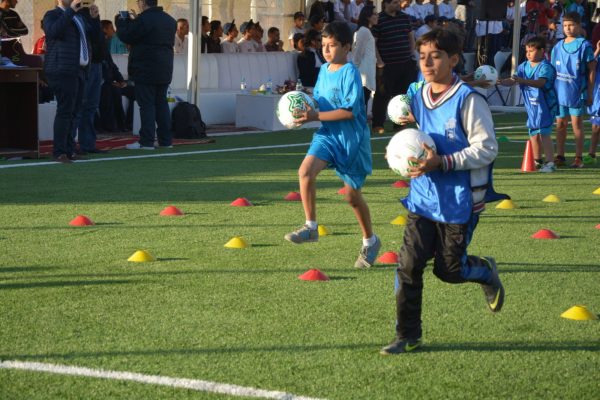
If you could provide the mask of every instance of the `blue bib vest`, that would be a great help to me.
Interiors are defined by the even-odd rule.
[[[547,95],[547,90],[543,88],[538,88],[525,85],[519,85],[523,95],[524,101],[528,116],[527,125],[528,129],[539,129],[553,126],[557,103]],[[532,76],[527,76],[525,69],[525,62],[518,66],[517,73],[518,77],[531,80],[536,80],[540,78],[539,74],[543,64],[552,66],[547,60],[543,60],[534,68]]]
[[[435,221],[444,223],[461,224],[468,222],[472,214],[473,204],[469,170],[444,172],[440,171],[430,172],[412,180],[409,195],[401,201],[409,211]],[[460,151],[469,146],[466,133],[463,128],[461,118],[461,108],[467,96],[477,92],[462,82],[458,82],[459,86],[451,97],[447,98],[441,106],[431,109],[426,107],[423,100],[425,87],[421,87],[413,98],[411,104],[412,111],[420,130],[430,135],[434,141],[439,155],[448,155]]]
[[[582,41],[574,52],[568,52],[564,47],[564,40],[561,41],[554,47],[553,52],[554,65],[557,75],[555,82],[555,88],[558,99],[558,103],[562,106],[573,108],[581,107],[581,102],[583,91],[586,85],[586,63],[583,61],[586,48],[589,44],[585,40],[577,39]]]

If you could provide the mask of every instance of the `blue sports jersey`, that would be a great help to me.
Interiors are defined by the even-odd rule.
[[[353,113],[354,118],[349,120],[329,121],[323,121],[320,129],[314,133],[312,148],[318,147],[321,154],[327,154],[325,161],[329,163],[330,167],[334,167],[339,175],[367,175],[372,173],[372,164],[370,138],[370,132],[367,124],[367,120],[362,83],[359,71],[353,63],[347,63],[336,71],[329,71],[330,64],[326,63],[321,66],[314,92],[314,99],[317,103],[320,111],[330,111],[340,109],[346,109]]]
[[[582,38],[576,38],[573,42],[566,43],[562,40],[556,44],[552,51],[551,62],[556,71],[555,88],[559,105],[574,108],[578,108],[582,106],[582,100],[586,99],[587,77],[587,63],[593,60],[593,51],[589,42]]]
[[[596,76],[593,89],[593,105],[589,106],[587,110],[589,115],[594,116],[600,116],[600,62],[598,62],[596,69]],[[598,60],[600,61],[600,55]]]
[[[541,88],[525,85],[519,85],[523,95],[524,101],[528,116],[527,125],[528,129],[540,129],[547,128],[553,125],[554,119],[557,114],[558,106],[554,89],[554,84],[556,72],[550,63],[544,59],[533,68],[528,60],[519,65],[517,72],[517,76],[524,79],[535,80],[542,78],[546,79],[545,85]]]
[[[469,170],[454,170],[449,172],[433,171],[412,180],[409,195],[401,201],[409,211],[435,221],[445,223],[459,224],[466,223],[472,215],[473,204]],[[459,86],[451,97],[445,99],[444,103],[432,109],[426,107],[422,97],[427,95],[422,86],[412,99],[411,106],[414,115],[420,129],[431,136],[435,143],[437,154],[442,155],[448,155],[459,151],[469,146],[466,133],[462,127],[461,109],[465,99],[476,91],[463,82],[458,82]]]

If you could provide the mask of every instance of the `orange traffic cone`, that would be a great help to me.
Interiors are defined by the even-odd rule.
[[[527,140],[526,148],[524,154],[521,169],[522,172],[536,172],[533,152],[530,140]]]

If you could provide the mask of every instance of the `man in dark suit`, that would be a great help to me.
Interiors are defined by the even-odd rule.
[[[91,43],[92,37],[99,37],[95,29],[100,29],[100,25],[91,23],[90,18],[78,12],[82,9],[81,0],[58,0],[56,8],[47,12],[44,17],[43,22],[45,30],[47,50],[44,63],[44,71],[50,87],[54,92],[57,100],[57,110],[54,123],[54,141],[53,156],[56,161],[64,163],[69,163],[78,157],[74,154],[75,144],[71,134],[75,128],[74,121],[81,105],[86,76],[91,60]],[[98,7],[92,6],[89,14],[91,18],[98,18]]]
[[[172,79],[174,54],[173,49],[175,36],[177,27],[176,20],[163,11],[162,7],[157,7],[157,0],[137,0],[141,13],[135,18],[121,18],[117,20],[117,35],[125,43],[131,46],[129,58],[129,74],[135,85],[135,97],[140,107],[141,126],[139,142],[127,146],[128,149],[135,149],[154,150],[154,138],[156,133],[160,147],[168,148],[172,147],[170,112],[167,100],[167,91]]]

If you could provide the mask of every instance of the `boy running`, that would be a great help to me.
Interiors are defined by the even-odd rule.
[[[467,248],[486,202],[503,198],[492,190],[492,165],[498,150],[491,113],[485,99],[455,75],[453,69],[459,61],[461,48],[459,39],[455,34],[446,30],[434,29],[417,40],[421,71],[427,83],[417,91],[411,102],[411,109],[420,129],[432,136],[439,154],[426,146],[427,158],[423,160],[412,159],[418,165],[411,168],[411,187],[408,195],[402,202],[409,212],[396,277],[396,306],[397,310],[396,339],[379,352],[385,355],[398,354],[412,351],[420,347],[422,334],[421,322],[423,282],[423,273],[428,260],[434,259],[433,273],[442,280],[449,283],[475,282],[481,285],[489,308],[493,313],[501,310],[504,298],[504,290],[493,258],[482,258],[467,254]]]
[[[285,239],[294,243],[317,242],[319,237],[316,216],[316,177],[325,167],[335,168],[337,175],[344,181],[347,201],[353,209],[363,234],[363,241],[359,256],[355,263],[355,268],[368,268],[374,264],[381,245],[379,238],[373,233],[369,209],[361,191],[367,176],[372,172],[370,133],[367,122],[361,78],[358,70],[353,63],[347,63],[347,57],[353,38],[352,32],[346,23],[334,22],[327,25],[322,34],[322,46],[324,58],[328,62],[321,66],[314,92],[314,99],[318,106],[318,111],[308,107],[308,111],[297,110],[296,116],[297,122],[322,121],[322,126],[314,135],[309,150],[298,171],[302,201],[306,219],[305,225],[292,233],[285,235]]]
[[[548,173],[556,170],[553,160],[553,145],[551,135],[553,122],[558,110],[556,96],[554,89],[554,83],[556,76],[555,68],[545,59],[546,40],[540,36],[529,38],[525,45],[527,60],[518,66],[517,74],[511,78],[500,80],[501,84],[507,86],[518,84],[522,93],[528,116],[527,124],[536,166],[540,172]],[[542,158],[542,150],[545,157],[545,164]]]

